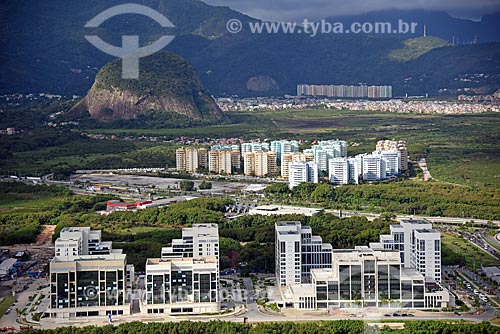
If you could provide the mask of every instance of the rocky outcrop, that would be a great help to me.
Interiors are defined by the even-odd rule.
[[[131,120],[149,111],[157,111],[174,112],[188,117],[195,120],[212,119],[223,119],[223,114],[210,96],[205,93],[195,71],[187,61],[173,54],[162,52],[156,55],[141,60],[141,67],[140,78],[136,80],[121,78],[121,61],[115,61],[103,67],[97,76],[95,82],[85,98],[73,108],[74,112],[88,111],[91,117],[100,122],[111,122],[119,120]]]

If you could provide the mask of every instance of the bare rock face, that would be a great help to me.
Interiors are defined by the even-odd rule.
[[[258,92],[268,92],[277,91],[279,90],[279,86],[277,82],[271,77],[267,75],[258,75],[260,76],[251,77],[247,82],[247,88],[249,91]]]
[[[88,111],[91,117],[100,122],[111,122],[119,120],[132,120],[148,111],[173,112],[186,116],[194,120],[213,119],[223,119],[223,114],[211,97],[204,92],[200,81],[191,65],[180,57],[171,53],[162,52],[140,60],[140,79],[121,79],[121,60],[116,60],[104,66],[98,74],[95,82],[85,98],[72,109],[76,112]]]

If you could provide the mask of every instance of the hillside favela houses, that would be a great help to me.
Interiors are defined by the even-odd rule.
[[[391,225],[391,235],[381,235],[379,243],[372,243],[368,246],[358,246],[353,249],[332,249],[331,245],[323,243],[320,237],[312,235],[311,227],[302,226],[300,222],[294,221],[276,222],[275,227],[276,253],[276,281],[282,297],[282,306],[291,305],[295,308],[305,310],[365,307],[418,309],[443,308],[453,304],[448,290],[441,286],[441,250],[440,235],[426,220],[401,220],[400,225]]]
[[[304,182],[311,182],[316,183],[327,179],[332,185],[355,184],[366,182],[379,181],[397,177],[408,170],[408,153],[405,141],[385,140],[377,142],[375,151],[350,157],[347,152],[348,142],[341,140],[332,140],[320,141],[299,153],[299,143],[295,141],[280,140],[267,143],[244,143],[240,145],[214,145],[210,149],[189,147],[176,149],[176,163],[178,171],[190,173],[206,171],[218,174],[229,174],[242,173],[247,176],[264,177],[277,177],[289,183],[290,189]]]

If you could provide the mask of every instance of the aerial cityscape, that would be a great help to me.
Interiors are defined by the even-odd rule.
[[[1,2],[0,121],[0,332],[33,334],[214,333],[243,334],[309,333],[500,334],[500,56],[500,3],[492,1],[412,2],[321,0],[301,3],[210,0],[76,1],[24,1]]]

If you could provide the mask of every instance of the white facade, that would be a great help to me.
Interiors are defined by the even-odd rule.
[[[195,224],[190,228],[182,228],[182,239],[172,239],[172,246],[162,248],[161,255],[161,259],[174,258],[196,258],[215,257],[217,261],[217,270],[219,265],[219,241],[218,224]]]
[[[275,239],[276,281],[279,286],[287,286],[309,282],[311,270],[315,268],[330,268],[332,259],[331,257],[332,245],[323,243],[321,237],[312,235],[312,229],[308,226],[302,226],[300,222],[296,221],[284,221],[275,223]]]
[[[339,185],[344,184],[348,184],[350,179],[349,169],[349,163],[347,158],[335,158],[330,160],[329,165],[329,179],[332,184]]]
[[[297,236],[296,226],[291,222],[282,222],[283,226],[276,225],[277,238],[276,253],[277,283],[280,288],[284,303],[293,303],[294,307],[300,309],[332,309],[366,307],[389,308],[439,308],[451,306],[450,292],[440,285],[436,275],[440,270],[440,238],[438,230],[427,229],[428,223],[424,221],[403,220],[400,225],[391,225],[391,235],[380,235],[380,243],[371,243],[369,247],[358,246],[350,250],[332,250],[331,266],[320,268],[310,268],[309,272],[311,284],[305,284],[303,280],[299,283],[297,246],[300,240]],[[406,265],[401,260],[408,257]],[[278,244],[283,239],[285,243]]]
[[[220,305],[218,289],[219,282],[218,275],[218,261],[215,257],[189,258],[174,258],[148,259],[146,265],[146,297],[141,306],[141,312],[147,314],[189,314],[214,313],[220,311]]]
[[[364,181],[377,181],[381,180],[386,179],[386,162],[384,158],[380,155],[376,155],[370,154],[372,155],[363,155],[362,160],[362,177]]]
[[[400,175],[401,171],[401,152],[397,151],[375,151],[371,154],[380,156],[385,160],[386,164],[386,177],[391,177]]]
[[[101,231],[93,231],[88,227],[67,227],[62,230],[60,236],[55,243],[56,255],[51,261],[49,266],[50,276],[50,304],[47,312],[51,318],[66,318],[115,315],[130,315],[130,306],[126,296],[126,288],[132,284],[134,268],[126,264],[126,256],[121,249],[112,249],[112,242],[101,242]]]
[[[406,268],[410,268],[415,269],[425,276],[427,282],[441,282],[441,237],[439,231],[432,228],[432,224],[425,220],[421,219],[402,219],[398,225],[390,225],[391,235],[380,235],[380,243],[374,244],[374,247],[399,251],[402,265]]]
[[[318,183],[319,181],[318,168],[316,162],[290,162],[289,165],[288,177],[289,181],[289,187],[293,188],[298,185],[305,182],[309,182]]]

